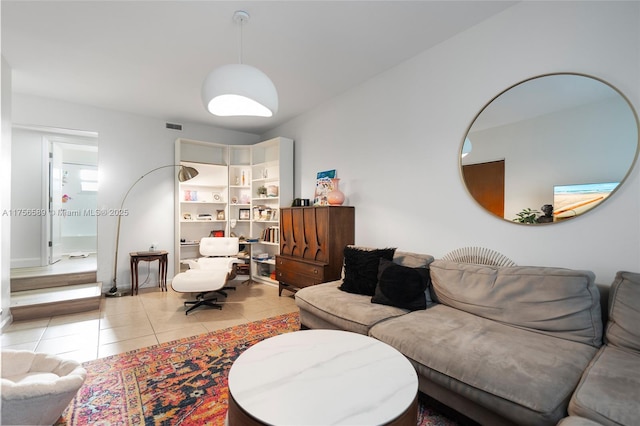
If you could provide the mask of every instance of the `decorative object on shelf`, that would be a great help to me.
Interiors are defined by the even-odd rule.
[[[541,207],[541,209],[544,214],[537,218],[537,222],[540,223],[549,223],[553,222],[554,218],[553,217],[553,213],[554,207],[550,204],[546,204]]]
[[[240,199],[240,204],[244,204],[246,205],[250,204],[250,195],[248,194],[241,194]]]
[[[317,177],[315,193],[314,198],[314,206],[319,206],[328,205],[327,195],[333,188],[333,184],[331,179],[336,178],[336,169],[332,170],[324,171],[317,173]]]
[[[250,209],[239,209],[239,220],[250,220]]]
[[[231,204],[237,204],[238,202],[238,198],[236,196],[232,196],[234,197],[231,197]]]
[[[278,210],[265,205],[259,205],[253,207],[253,221],[269,221],[273,220],[274,214],[274,210]]]
[[[212,215],[208,213],[197,214],[197,220],[212,220]]]
[[[119,212],[123,212],[124,204],[128,195],[138,182],[151,173],[164,168],[175,167],[179,167],[178,178],[179,182],[184,182],[198,176],[198,171],[194,168],[175,164],[157,167],[144,174],[129,187],[122,200],[120,207]],[[118,215],[117,219],[116,236],[113,275],[113,285],[105,295],[109,297],[117,297],[128,294],[118,291],[117,285],[117,267],[120,231],[121,221],[122,215]]]
[[[213,70],[206,78],[203,84],[201,93],[203,102],[209,112],[218,116],[251,116],[270,117],[277,113],[278,107],[278,96],[275,86],[268,76],[258,69],[242,63],[242,32],[243,24],[249,21],[249,14],[245,11],[236,11],[233,16],[233,20],[240,26],[240,38],[239,63],[222,66]]]
[[[257,188],[257,194],[262,198],[266,197],[267,193],[267,189],[265,186],[261,186]]]
[[[527,224],[533,224],[537,223],[537,218],[540,213],[539,211],[528,208],[524,208],[523,210],[519,212],[513,220],[515,222]]]
[[[309,199],[295,198],[292,203],[291,207],[297,207],[306,206],[310,206],[310,201]]]
[[[334,178],[330,181],[332,181],[332,189],[327,195],[327,200],[329,205],[341,205],[345,202],[345,197],[344,193],[340,191],[339,187],[339,183],[340,179],[338,178]]]
[[[215,202],[219,202],[222,201],[222,197],[220,193],[214,192],[212,195],[213,199]]]
[[[272,214],[272,210],[268,208],[261,210],[260,211],[260,220],[267,221],[271,220]]]
[[[245,173],[243,169],[241,176],[241,182],[242,186],[245,186]]]
[[[217,209],[216,220],[225,220],[225,211],[223,210],[218,210]]]
[[[183,215],[183,219],[186,220],[192,220],[192,216],[191,213],[187,212],[184,212]]]
[[[224,237],[225,233],[225,231],[223,230],[212,230],[209,235],[209,237]]]
[[[278,195],[278,186],[274,185],[269,185],[267,188],[267,197],[277,197]]]
[[[196,190],[184,190],[184,201],[198,201],[198,191]]]

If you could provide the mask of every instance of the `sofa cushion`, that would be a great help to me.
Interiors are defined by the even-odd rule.
[[[338,290],[341,280],[307,287],[296,292],[295,299],[297,305],[301,311],[301,318],[312,315],[339,329],[367,335],[370,327],[379,322],[389,318],[406,314],[409,311],[395,307],[371,303],[371,296],[348,293]],[[307,326],[312,326],[310,325],[302,323]]]
[[[396,264],[395,262],[384,259],[380,259],[378,277],[378,281],[374,295],[371,299],[371,303],[376,303],[393,306],[413,311],[414,310],[426,309],[428,305],[432,304],[428,289],[430,285],[430,278],[429,269],[424,267],[414,268]]]
[[[344,268],[345,274],[343,282],[339,289],[351,293],[373,296],[377,282],[379,263],[381,258],[391,261],[393,259],[395,248],[376,249],[372,249],[353,246],[347,246],[344,250]]]
[[[594,282],[595,276],[592,272],[548,267],[497,267],[437,260],[430,265],[433,290],[439,302],[447,305],[482,317],[545,334],[598,347],[602,344],[602,324],[598,290]]]
[[[396,250],[393,257],[393,262],[405,266],[414,268],[423,267],[427,267],[434,261],[434,257],[430,255],[425,254],[421,254],[403,251]]]
[[[640,274],[621,271],[616,274],[615,279],[611,286],[609,301],[609,320],[607,324],[606,335],[606,340],[609,344],[635,351],[640,352]]]
[[[553,337],[500,323],[440,304],[425,310],[417,311],[376,324],[370,331],[371,336],[391,345],[408,357],[417,368],[419,376],[423,376],[519,424],[552,424],[565,416],[568,402],[584,370],[598,350],[590,345]]]
[[[570,416],[562,419],[556,426],[601,426],[601,423],[596,422],[592,420],[583,417],[575,416]]]
[[[600,350],[586,370],[571,400],[569,407],[569,414],[590,418],[602,424],[611,425],[628,425],[637,424],[640,417],[640,354],[606,344]]]

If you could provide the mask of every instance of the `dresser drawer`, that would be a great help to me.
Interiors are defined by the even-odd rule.
[[[277,256],[276,261],[276,280],[298,287],[303,287],[318,284],[325,281],[325,275],[328,265],[324,263],[303,260],[299,259]]]

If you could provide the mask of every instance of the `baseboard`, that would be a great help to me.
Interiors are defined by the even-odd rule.
[[[24,268],[39,267],[44,266],[41,264],[41,260],[38,256],[37,258],[29,258],[11,259],[10,264],[10,269],[17,268]]]
[[[5,327],[9,326],[13,321],[13,318],[10,312],[9,314],[5,319],[4,318],[0,324],[0,330],[3,331],[4,331]]]

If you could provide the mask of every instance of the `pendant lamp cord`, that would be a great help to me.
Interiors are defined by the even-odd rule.
[[[239,21],[240,30],[239,33],[240,33],[239,40],[239,63],[242,64],[243,62],[243,26],[244,20],[242,17]]]

